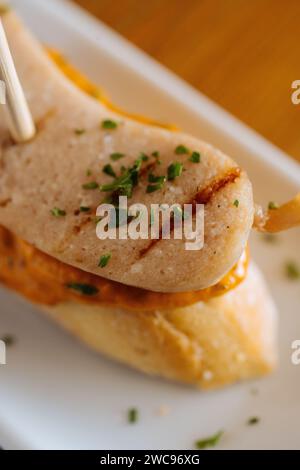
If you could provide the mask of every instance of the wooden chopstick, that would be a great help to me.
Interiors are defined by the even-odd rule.
[[[5,82],[6,100],[6,104],[4,107],[9,129],[14,140],[21,143],[30,140],[35,135],[36,130],[24,93],[16,71],[1,19],[0,20],[0,78]]]

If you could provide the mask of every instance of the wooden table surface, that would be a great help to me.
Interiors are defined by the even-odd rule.
[[[291,85],[294,80],[300,79],[300,0],[104,0],[74,0],[79,4],[201,91],[300,161],[300,105],[293,105],[291,99]]]

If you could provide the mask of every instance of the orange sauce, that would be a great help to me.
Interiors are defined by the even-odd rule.
[[[126,111],[120,108],[111,102],[104,91],[99,86],[94,84],[83,74],[68,62],[60,52],[52,48],[47,48],[47,52],[51,58],[63,73],[75,84],[89,95],[102,103],[109,109],[121,115],[146,124],[164,128],[170,130],[175,131],[179,129],[171,124],[166,124],[146,117],[141,115],[129,113]]]
[[[245,251],[239,261],[220,282],[215,285],[203,290],[179,293],[159,293],[124,285],[81,270],[68,265],[42,252],[36,248],[18,238],[6,229],[0,226],[0,281],[8,287],[19,292],[34,302],[49,305],[53,305],[68,300],[78,300],[85,302],[119,306],[124,308],[149,310],[156,309],[165,309],[190,305],[198,301],[204,301],[216,296],[222,295],[237,286],[244,278],[247,272],[248,260],[248,250]],[[84,295],[67,286],[71,283],[77,283],[87,286],[92,286],[98,292],[91,296]]]
[[[141,310],[165,309],[190,305],[199,301],[205,301],[224,294],[237,286],[246,277],[249,257],[246,249],[239,261],[227,274],[224,278],[215,285],[203,290],[177,293],[159,293],[124,285],[81,270],[68,265],[44,253],[16,236],[6,229],[0,226],[0,282],[36,303],[52,305],[69,300],[108,305],[135,310]],[[64,60],[60,54],[51,49],[50,54],[54,61],[68,77],[82,89],[89,94],[102,102],[110,108],[122,114],[146,123],[173,129],[173,126],[166,126],[138,116],[129,115],[111,105],[101,90]],[[70,287],[70,285],[78,284],[85,286],[93,287],[94,291],[93,295],[86,295]]]

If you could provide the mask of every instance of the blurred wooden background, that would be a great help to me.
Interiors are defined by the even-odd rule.
[[[291,103],[291,83],[300,77],[300,0],[105,0],[73,0],[76,2],[197,88],[300,161],[300,103],[297,107]]]

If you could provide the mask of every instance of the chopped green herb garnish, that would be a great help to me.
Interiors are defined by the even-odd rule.
[[[173,180],[177,177],[181,175],[183,168],[183,167],[182,163],[176,162],[171,164],[170,164],[168,168],[168,180]]]
[[[116,161],[117,161],[122,158],[125,157],[125,154],[119,152],[115,152],[110,155],[111,160]]]
[[[80,212],[89,212],[91,210],[90,207],[84,206],[80,206]]]
[[[262,236],[264,241],[268,242],[269,243],[273,243],[277,241],[278,240],[277,236],[272,233],[263,233]]]
[[[300,278],[300,269],[298,265],[294,262],[287,262],[285,270],[286,270],[286,274],[289,279],[295,280]]]
[[[197,441],[196,442],[195,444],[196,448],[201,450],[210,447],[214,447],[219,441],[224,432],[222,431],[223,430],[219,431],[215,434],[207,438],[201,439]]]
[[[237,198],[233,203],[233,204],[235,207],[239,207],[239,201]]]
[[[140,155],[139,159],[140,157],[142,161],[145,162],[149,160],[149,156],[142,152],[141,151]]]
[[[86,176],[91,176],[92,175],[92,171],[89,169],[87,169],[86,172]]]
[[[102,128],[105,129],[110,129],[108,130],[116,129],[118,125],[115,121],[108,119],[102,121]]]
[[[113,169],[111,164],[107,164],[103,167],[102,171],[106,174],[113,177],[116,177],[116,174],[114,170]]]
[[[194,152],[196,151],[192,152],[191,156],[190,156],[189,160],[194,163],[199,163],[201,161],[201,157],[199,152]]]
[[[75,282],[71,282],[66,285],[68,288],[76,291],[84,295],[91,296],[95,295],[99,292],[98,288],[92,285],[88,284],[77,283]]]
[[[138,410],[135,408],[130,408],[128,411],[128,415],[127,415],[129,424],[133,424],[136,423],[138,420]]]
[[[79,136],[85,133],[86,132],[85,129],[82,128],[78,128],[74,130],[74,133]]]
[[[157,183],[159,184],[148,185],[146,189],[147,194],[148,193],[152,193],[158,190],[162,189],[163,185],[162,183]]]
[[[154,151],[154,153],[153,151],[151,155],[156,158],[158,158],[160,155],[159,151]]]
[[[279,208],[279,204],[273,201],[270,201],[268,205],[268,209],[270,210],[274,210]]]
[[[89,182],[82,185],[83,190],[84,189],[91,190],[97,189],[99,188],[99,184],[97,182],[93,181],[91,182]]]
[[[148,180],[150,183],[154,183],[155,184],[148,185],[146,191],[147,193],[151,193],[161,189],[166,180],[166,177],[164,176],[156,176],[152,173],[151,172],[148,176]]]
[[[4,335],[4,336],[0,338],[0,340],[4,342],[7,347],[11,346],[15,343],[15,339],[12,335],[8,334]]]
[[[152,173],[151,172],[148,176],[148,181],[151,183],[164,183],[166,181],[166,177],[164,176],[156,176]]]
[[[260,418],[256,416],[254,417],[250,417],[247,422],[247,425],[254,425],[259,423],[260,422]]]
[[[66,216],[66,211],[58,208],[59,207],[55,207],[51,210],[51,214],[56,217],[61,217]]]
[[[133,165],[133,166],[126,169],[122,172],[120,176],[115,179],[112,183],[100,186],[100,190],[104,192],[112,192],[116,195],[124,195],[131,198],[132,194],[133,188],[137,185],[138,181],[139,172],[142,164],[142,158],[138,158]]]
[[[111,253],[107,253],[107,254],[101,256],[99,261],[98,266],[99,267],[103,268],[107,266],[108,263],[111,258]]]
[[[189,153],[189,149],[186,146],[182,145],[178,145],[175,149],[175,153],[179,155],[183,154],[187,154]]]

